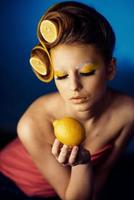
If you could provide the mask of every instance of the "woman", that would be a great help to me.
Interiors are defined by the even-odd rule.
[[[54,77],[55,82],[58,92],[42,96],[35,101],[31,105],[22,116],[17,126],[18,138],[8,145],[1,153],[1,166],[0,170],[2,174],[10,179],[28,196],[53,197],[57,196],[61,199],[68,200],[72,200],[99,199],[99,194],[105,184],[110,171],[122,152],[128,140],[132,136],[132,132],[134,125],[134,99],[108,87],[106,83],[114,78],[116,71],[116,61],[112,56],[115,44],[115,35],[108,21],[99,13],[94,9],[86,5],[75,2],[64,2],[55,5],[48,10],[41,19],[38,26],[38,35],[39,43],[32,51],[30,61],[33,70],[36,75],[41,81],[48,82]],[[54,136],[53,124],[54,120],[62,118],[66,116],[73,117],[82,123],[86,132],[86,138],[83,143],[70,149],[69,146],[61,144]],[[13,166],[9,166],[3,163],[8,163]],[[22,178],[18,179],[19,175]]]

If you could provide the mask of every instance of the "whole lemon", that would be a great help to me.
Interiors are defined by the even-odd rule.
[[[56,137],[61,143],[71,146],[79,145],[81,143],[85,140],[85,130],[82,124],[77,120],[73,118],[69,117],[64,117],[64,118],[57,120],[56,119],[53,123],[54,128],[54,132]]]

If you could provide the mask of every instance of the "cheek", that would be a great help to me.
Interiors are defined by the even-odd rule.
[[[83,80],[83,84],[85,89],[88,91],[90,91],[96,93],[97,91],[97,94],[100,90],[100,92],[104,89],[106,85],[106,81],[104,77],[105,76],[95,76],[86,80]]]
[[[55,84],[58,91],[61,91],[62,89],[61,83],[60,85],[59,82],[55,80]]]
[[[63,96],[67,96],[66,84],[65,86],[65,84],[55,80],[55,84],[58,90],[62,97]]]
[[[94,91],[95,98],[98,100],[104,95],[106,89],[107,83],[106,85],[106,80],[102,77],[100,77],[100,78],[96,80],[96,83],[95,81],[92,89],[92,91]]]

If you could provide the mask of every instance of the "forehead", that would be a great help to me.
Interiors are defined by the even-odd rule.
[[[63,69],[67,67],[75,67],[79,65],[80,64],[87,62],[95,63],[99,63],[103,62],[102,56],[101,55],[98,49],[96,48],[92,45],[81,45],[75,44],[71,45],[63,44],[57,46],[50,51],[52,62],[53,67],[57,69]]]

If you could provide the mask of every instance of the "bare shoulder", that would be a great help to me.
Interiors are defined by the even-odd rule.
[[[19,121],[17,127],[17,131],[19,135],[22,131],[24,135],[25,134],[24,132],[32,132],[32,137],[35,137],[39,139],[43,137],[47,140],[48,143],[52,143],[52,142],[54,139],[54,137],[52,133],[53,131],[52,123],[55,118],[55,114],[57,110],[59,105],[61,105],[61,102],[60,97],[58,93],[52,93],[40,97],[33,102],[28,108],[22,116]]]
[[[66,168],[64,167],[59,163],[57,161],[51,152],[51,146],[54,140],[54,136],[52,124],[49,116],[54,117],[51,113],[52,109],[53,110],[55,114],[55,106],[54,101],[57,105],[58,103],[58,96],[55,92],[55,94],[51,94],[43,96],[39,98],[31,104],[20,120],[17,127],[18,136],[20,139],[23,145],[31,156],[35,164],[44,177],[52,186],[57,193],[60,198],[63,199],[65,194],[70,175],[70,168]]]
[[[123,146],[127,145],[127,144],[129,140],[134,134],[134,101],[134,97],[128,95],[121,92],[115,91],[114,92],[114,98],[113,96],[114,102],[113,107],[114,124],[111,125],[113,125],[118,124],[119,129],[118,129],[119,131],[115,141],[116,147],[115,149],[120,152],[123,147]]]
[[[45,95],[44,95],[35,100],[28,108],[22,116],[21,120],[23,118],[29,117],[37,122],[41,121],[39,122],[43,123],[42,122],[44,118],[49,120],[50,122],[51,120],[55,115],[55,113],[58,109],[60,104],[60,106],[62,106],[61,103],[62,101],[60,96],[58,92],[54,92],[56,93],[52,93]]]
[[[110,170],[114,164],[118,159],[123,151],[124,151],[126,146],[127,146],[129,140],[134,134],[134,97],[129,96],[121,92],[119,92],[115,90],[113,90],[113,94],[112,99],[113,103],[111,107],[112,117],[112,124],[111,122],[112,130],[112,134],[114,134],[113,143],[114,144],[113,147],[112,151],[110,155],[106,161],[105,164],[100,167],[99,171],[105,171],[105,173],[110,171]],[[118,130],[116,135],[116,130]],[[112,127],[116,127],[115,129]]]
[[[40,116],[36,114],[40,114],[41,118],[43,115],[47,116],[47,114],[50,118],[50,115],[54,115],[52,114],[54,113],[56,108],[57,108],[57,104],[58,106],[60,102],[61,104],[61,99],[59,93],[58,92],[52,93],[44,95],[35,100],[29,107],[24,114],[27,115],[27,114],[30,115],[30,114],[35,117],[37,118]]]

